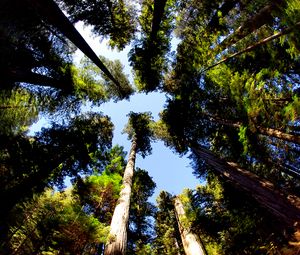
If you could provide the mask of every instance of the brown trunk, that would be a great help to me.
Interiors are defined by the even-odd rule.
[[[115,208],[110,227],[110,231],[109,238],[107,245],[106,244],[104,255],[125,255],[126,251],[127,241],[127,228],[129,216],[130,198],[131,194],[132,180],[134,172],[136,154],[137,144],[135,139],[133,139],[128,161],[125,170],[123,178],[122,188],[121,190],[119,199]]]
[[[162,18],[164,14],[164,10],[166,5],[167,0],[155,0],[154,3],[154,9],[152,22],[152,26],[151,30],[150,39],[151,41],[155,41],[157,36],[157,33],[159,29]]]
[[[186,255],[206,255],[206,254],[201,244],[201,242],[198,236],[192,232],[189,226],[188,220],[187,220],[185,212],[184,207],[179,197],[175,197],[174,200],[174,206],[176,214],[176,217],[181,237],[184,249]]]
[[[286,141],[294,143],[300,145],[300,136],[295,135],[283,132],[279,130],[271,128],[267,128],[259,126],[256,126],[256,131],[260,134],[261,134],[273,137]],[[216,122],[223,125],[231,126],[236,128],[240,128],[242,125],[242,123],[228,120],[222,119],[218,117],[206,115],[211,119]]]
[[[218,52],[222,51],[228,47],[229,47],[245,37],[250,34],[264,25],[272,22],[273,20],[272,11],[276,10],[282,4],[282,0],[275,0],[277,1],[272,1],[264,7],[256,14],[251,18],[247,20],[232,34],[222,41],[220,45],[218,47]]]
[[[59,80],[40,74],[29,71],[25,71],[20,69],[14,69],[16,70],[11,70],[6,73],[6,79],[7,79],[14,82],[21,82],[42,86],[47,86],[63,90],[64,91],[71,91],[73,87],[72,82],[71,80]]]
[[[292,142],[300,145],[300,138],[299,136],[286,133],[282,132],[282,131],[270,128],[266,128],[262,127],[258,126],[260,127],[257,127],[257,131],[262,134],[270,136],[283,140],[290,142]]]
[[[60,9],[56,3],[52,0],[27,0],[28,4],[40,15],[42,19],[46,19],[49,23],[56,27],[59,31],[73,43],[89,58],[94,62],[94,64],[98,66],[102,72],[116,84],[118,88],[122,90],[120,85],[118,81],[114,78],[110,72],[102,62],[80,34],[69,20]]]
[[[249,46],[246,48],[227,57],[226,57],[222,60],[206,68],[205,71],[206,71],[214,67],[231,59],[246,52],[248,52],[266,43],[275,39],[291,32],[295,29],[299,28],[300,26],[300,22],[298,22],[293,26],[289,28],[285,29],[282,30],[282,31],[275,34],[266,38],[265,38],[254,44]]]
[[[196,145],[191,146],[194,153],[206,161],[210,165],[211,165],[217,174],[220,175],[240,189],[247,192],[251,196],[263,207],[273,214],[277,218],[282,222],[286,224],[290,227],[295,227],[299,230],[300,218],[300,200],[297,196],[283,193],[282,191],[276,190],[273,184],[244,169],[240,168],[235,162],[227,162],[221,159],[208,150]]]

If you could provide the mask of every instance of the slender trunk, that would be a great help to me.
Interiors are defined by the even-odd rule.
[[[155,0],[154,3],[154,10],[153,15],[151,32],[150,37],[150,41],[155,41],[157,36],[158,31],[160,27],[160,24],[162,20],[164,14],[164,10],[166,5],[167,0]]]
[[[194,152],[197,155],[206,161],[210,165],[211,165],[217,174],[225,178],[235,186],[244,191],[255,199],[261,206],[265,208],[278,219],[289,227],[294,227],[300,231],[300,198],[294,195],[286,194],[281,191],[276,190],[273,184],[244,169],[240,168],[235,162],[227,162],[221,159],[208,150],[196,145],[192,145],[191,148]]]
[[[258,29],[264,25],[272,22],[273,20],[272,11],[276,10],[281,5],[283,1],[281,0],[275,0],[277,1],[272,1],[264,7],[257,13],[251,18],[247,20],[232,34],[225,38],[218,47],[219,52],[234,44],[248,35],[254,31]]]
[[[285,29],[282,30],[282,31],[263,39],[256,43],[251,45],[244,49],[231,55],[226,57],[220,61],[206,68],[204,71],[206,71],[222,63],[226,62],[231,59],[246,52],[248,52],[254,49],[275,39],[291,32],[295,29],[299,28],[300,26],[300,22],[298,22],[293,26],[289,28]]]
[[[120,194],[120,196],[114,211],[110,227],[110,231],[109,238],[107,245],[106,244],[104,255],[125,255],[127,243],[127,228],[129,216],[130,201],[132,182],[134,172],[136,153],[137,145],[136,140],[137,139],[133,138],[132,144],[130,152],[129,157],[125,170],[123,178],[122,188]]]
[[[184,249],[186,255],[206,255],[205,251],[202,246],[199,238],[197,235],[193,233],[188,225],[188,221],[185,212],[184,207],[179,197],[175,197],[174,200],[174,206],[176,214],[176,217],[181,237]]]
[[[14,69],[16,70],[11,70],[7,73],[6,74],[6,79],[15,82],[21,82],[42,86],[47,86],[63,90],[64,91],[71,91],[73,87],[72,82],[71,80],[59,80],[40,74],[29,71],[25,71],[20,69]]]
[[[110,72],[100,59],[99,59],[95,53],[80,34],[69,20],[60,9],[56,3],[52,0],[27,0],[28,4],[40,15],[42,19],[46,19],[49,23],[56,27],[59,31],[73,43],[89,58],[94,62],[107,77],[113,81],[122,92],[122,89],[118,81],[114,78]]]
[[[258,126],[257,129],[257,131],[261,134],[270,136],[283,140],[290,142],[292,142],[300,145],[300,136],[295,135],[287,133],[282,132],[282,131],[270,128],[266,128]]]
[[[283,140],[289,142],[295,143],[300,145],[300,136],[287,133],[281,131],[277,129],[261,127],[262,126],[256,126],[256,131],[260,134],[261,134],[269,136]],[[214,116],[212,116],[206,115],[212,120],[220,124],[230,126],[236,128],[240,128],[242,125],[242,123],[229,120],[222,119],[218,117]]]

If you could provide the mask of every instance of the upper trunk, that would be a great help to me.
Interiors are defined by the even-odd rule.
[[[242,50],[235,53],[226,57],[220,61],[206,68],[205,71],[206,71],[214,67],[231,59],[246,52],[249,52],[256,48],[269,42],[275,39],[287,34],[291,32],[295,29],[299,29],[300,25],[300,22],[297,22],[296,24],[291,27],[282,30],[282,31],[272,35],[259,41],[258,42],[251,45]]]
[[[89,58],[96,64],[105,75],[115,83],[122,92],[122,89],[118,81],[114,78],[110,72],[102,62],[80,34],[69,20],[64,14],[53,0],[45,0],[41,1],[37,0],[27,0],[31,7],[36,10],[36,12],[40,15],[42,19],[46,19],[49,23],[56,27],[59,31],[73,43]]]
[[[231,162],[227,162],[219,158],[208,150],[193,144],[192,149],[197,155],[203,159],[210,165],[211,165],[217,174],[222,176],[231,182],[235,186],[244,191],[255,199],[259,204],[270,212],[278,219],[289,227],[299,229],[300,219],[300,200],[296,195],[286,194],[282,191],[276,190],[273,184],[244,169],[240,168],[236,163]]]
[[[273,11],[279,8],[283,1],[281,0],[275,0],[277,1],[272,1],[264,7],[256,14],[251,18],[247,20],[232,34],[223,40],[219,46],[218,45],[218,50],[221,51],[234,44],[248,35],[254,31],[258,29],[264,25],[272,22],[273,20],[272,11]]]
[[[150,39],[151,41],[155,41],[157,36],[157,35],[163,15],[164,15],[164,11],[166,4],[167,0],[155,0],[154,3],[154,10],[152,22],[152,26],[151,30]]]
[[[126,251],[127,241],[127,230],[129,215],[130,201],[132,182],[134,171],[136,154],[137,146],[136,140],[134,137],[132,144],[127,164],[125,170],[123,178],[122,188],[120,192],[120,196],[114,211],[110,227],[110,231],[109,238],[107,245],[106,244],[104,255],[125,255]]]
[[[70,92],[73,88],[73,81],[69,79],[62,77],[62,79],[60,80],[52,78],[48,76],[36,73],[29,71],[18,69],[16,69],[12,71],[8,71],[6,74],[6,80],[8,80],[14,82],[21,82],[42,86],[47,86],[55,88],[60,89],[66,92]]]
[[[193,233],[188,225],[188,221],[185,212],[184,207],[179,197],[175,197],[174,200],[174,206],[176,214],[176,217],[181,237],[184,249],[186,255],[206,255],[205,251],[202,246],[199,238],[197,235]]]
[[[261,134],[273,137],[289,142],[295,143],[300,145],[300,137],[297,135],[295,135],[288,133],[283,132],[277,129],[261,127],[262,126],[256,126],[256,131]],[[218,117],[207,115],[210,118],[220,124],[229,126],[237,128],[240,128],[242,125],[243,124],[239,122],[235,122],[230,120],[222,119]]]

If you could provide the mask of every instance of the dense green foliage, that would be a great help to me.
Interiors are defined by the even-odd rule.
[[[110,41],[110,46],[115,47],[122,49],[129,43],[133,36],[135,31],[135,19],[136,11],[134,5],[127,1],[94,1],[90,0],[88,1],[61,0],[57,1],[60,2],[70,15],[70,19],[74,22],[83,21],[87,25],[93,25],[93,32],[103,37],[109,37]]]
[[[98,110],[88,113],[83,106],[100,107],[105,102],[129,99],[136,87],[138,92],[160,92],[166,95],[167,100],[159,120],[154,122],[150,112],[142,113],[129,112],[129,123],[124,130],[143,158],[152,153],[151,142],[159,138],[177,154],[189,154],[195,176],[203,182],[201,186],[183,192],[180,196],[185,206],[189,228],[198,235],[208,254],[295,254],[299,249],[300,238],[294,235],[299,230],[300,218],[300,167],[300,130],[299,126],[300,104],[300,7],[299,0],[213,0],[145,0],[137,1],[63,0],[27,1],[3,0],[0,6],[0,139],[0,254],[103,254],[109,233],[109,226],[122,189],[122,179],[126,165],[124,147],[112,146],[113,122]],[[129,213],[127,254],[184,254],[171,194],[165,191],[160,193],[156,206],[147,200],[153,195],[156,185],[147,172],[137,167],[133,176]],[[134,87],[123,71],[121,61],[98,57],[73,26],[79,20],[91,28],[92,32],[103,39],[109,39],[110,48],[123,49],[129,47],[128,59],[133,71]],[[33,134],[29,127],[42,116],[50,118],[47,128]],[[73,56],[77,46],[86,55],[77,66],[73,62]],[[72,183],[68,189],[64,186],[67,176]]]
[[[129,120],[127,125],[124,130],[128,135],[129,139],[135,139],[137,144],[137,153],[141,153],[142,157],[144,157],[149,154],[150,154],[152,150],[151,146],[151,142],[153,139],[153,132],[151,128],[152,117],[150,112],[142,113],[138,113],[130,112],[129,115]]]

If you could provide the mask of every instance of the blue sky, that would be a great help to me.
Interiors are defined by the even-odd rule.
[[[155,182],[157,186],[155,193],[151,200],[154,201],[161,190],[165,190],[175,195],[181,193],[184,188],[195,188],[200,182],[192,174],[192,169],[189,165],[190,161],[186,156],[181,157],[174,153],[160,141],[152,143],[152,154],[144,159],[138,155],[136,162],[136,166],[141,168],[147,170]],[[121,101],[116,103],[112,102],[106,103],[100,107],[91,109],[94,111],[100,111],[108,115],[111,119],[115,126],[113,144],[118,144],[124,147],[127,152],[130,150],[130,141],[127,140],[127,135],[121,133],[128,120],[127,115],[130,111],[139,112],[151,111],[155,121],[157,120],[159,112],[162,110],[166,99],[165,95],[157,92],[154,93],[142,94],[137,93],[128,100]],[[116,50],[112,51],[106,45],[107,41],[100,42],[99,38],[95,38],[91,33],[89,27],[85,27],[80,23],[75,26],[98,56],[102,55],[111,60],[119,59],[124,66],[125,73],[127,74],[132,82],[131,70],[129,65],[127,55],[130,47],[126,47],[124,51],[120,52]],[[30,131],[36,131],[42,126],[48,125],[46,119],[41,119],[38,123],[33,125]],[[78,49],[74,59],[77,63],[83,55]]]
[[[192,169],[189,165],[189,160],[186,156],[180,157],[168,148],[160,141],[153,143],[152,144],[152,154],[143,159],[142,157],[138,156],[136,162],[136,166],[146,170],[156,183],[157,187],[154,197],[155,199],[161,190],[165,190],[175,195],[181,193],[184,188],[195,188],[200,182],[192,174]],[[151,111],[154,119],[158,120],[158,113],[162,110],[165,103],[165,95],[158,93],[151,93],[147,94],[137,94],[131,97],[129,101],[124,101],[117,103],[107,103],[100,107],[99,109],[110,117],[115,126],[113,143],[124,146],[124,149],[128,152],[130,148],[130,141],[127,140],[127,135],[121,133],[128,120],[126,115],[131,111],[140,112]]]

